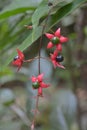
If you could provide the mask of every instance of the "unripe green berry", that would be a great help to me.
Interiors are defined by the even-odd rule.
[[[51,40],[54,45],[58,44],[59,42],[59,38],[57,37],[53,37],[52,40]]]
[[[34,82],[33,84],[32,82],[32,86],[34,89],[38,89],[40,85],[39,82]]]

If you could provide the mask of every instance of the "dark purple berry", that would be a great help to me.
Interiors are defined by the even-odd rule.
[[[20,57],[18,55],[14,57],[14,61],[18,59]]]
[[[57,63],[58,62],[62,62],[64,59],[65,58],[61,55],[58,55],[56,58]]]

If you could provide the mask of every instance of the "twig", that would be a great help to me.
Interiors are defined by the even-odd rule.
[[[42,40],[43,35],[47,22],[48,18],[50,14],[52,8],[51,8],[48,13],[45,23],[43,26],[42,30],[42,34],[40,40],[39,51],[38,64],[38,74],[42,73],[41,72],[41,68],[40,63],[41,54]],[[38,109],[39,97],[38,93],[37,92],[36,100],[36,104],[35,108],[34,117],[33,122],[32,120],[31,130],[34,130],[35,125],[35,121]]]
[[[39,59],[39,57],[38,55],[37,57],[35,57],[31,59],[27,60],[23,60],[23,62],[32,62],[34,60]],[[40,58],[46,60],[51,61],[50,58],[44,57],[41,56]]]

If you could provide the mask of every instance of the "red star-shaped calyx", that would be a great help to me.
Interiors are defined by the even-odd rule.
[[[24,57],[24,55],[18,48],[17,51],[18,54],[14,59],[12,63],[14,65],[18,67],[18,71],[17,69],[18,72],[21,67],[23,63]]]
[[[47,33],[45,34],[48,39],[50,39],[50,41],[47,46],[48,49],[54,47],[55,45],[58,51],[62,51],[62,43],[69,41],[68,40],[68,38],[61,35],[60,31],[61,31],[59,27],[54,33],[54,34]]]
[[[55,68],[58,67],[64,69],[66,68],[61,64],[59,63],[62,62],[64,60],[63,56],[59,54],[58,50],[56,49],[53,54],[50,54],[51,60]]]
[[[32,82],[32,86],[34,89],[38,89],[38,96],[43,96],[43,94],[42,89],[45,88],[49,87],[49,84],[45,84],[47,83],[43,82],[43,78],[44,74],[43,73],[37,76],[38,77],[32,76],[31,80]]]

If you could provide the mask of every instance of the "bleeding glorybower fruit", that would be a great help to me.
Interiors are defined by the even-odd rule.
[[[51,40],[54,45],[58,44],[59,42],[59,38],[57,37],[53,37],[52,40]]]
[[[46,36],[50,41],[48,43],[47,48],[49,49],[50,48],[54,48],[52,47],[56,46],[56,49],[61,52],[62,50],[62,43],[69,41],[68,40],[68,38],[61,35],[61,29],[59,27],[53,34],[49,33],[44,34],[46,35]]]
[[[23,51],[22,53],[18,48],[17,51],[18,55],[14,58],[12,64],[18,67],[18,71],[17,69],[18,72],[21,67],[23,63],[24,57]]]
[[[38,89],[40,85],[39,82],[34,82],[33,81],[32,86],[34,89]]]
[[[58,55],[56,58],[57,63],[58,62],[62,62],[64,59],[65,58],[61,55]]]
[[[18,59],[20,57],[18,55],[14,57],[14,61]]]
[[[34,89],[38,89],[38,96],[43,96],[43,94],[42,89],[45,88],[49,87],[49,84],[45,84],[47,83],[43,82],[43,78],[44,74],[42,74],[44,73],[40,74],[36,77],[34,76],[33,75],[31,79],[32,81],[32,86]]]
[[[59,63],[62,62],[64,58],[62,57],[64,56],[60,55],[59,51],[56,49],[53,54],[50,54],[50,57],[53,64],[55,68],[58,67],[63,68],[61,69],[65,69],[65,67],[61,64]]]

